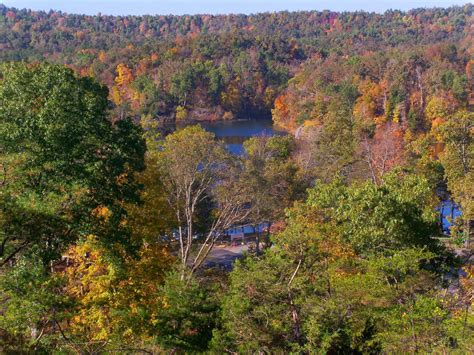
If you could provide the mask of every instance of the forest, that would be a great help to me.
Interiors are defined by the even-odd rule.
[[[80,15],[9,8],[0,4],[0,353],[36,353],[95,354],[118,353],[303,354],[474,353],[474,39],[474,5],[380,13],[315,11],[283,12],[246,15],[136,16]],[[243,143],[243,154],[232,154],[224,142],[200,126],[198,122],[273,119],[273,125],[287,134],[253,136]],[[229,231],[244,224],[254,230],[243,253],[228,268],[213,261],[216,251],[236,247]],[[444,229],[439,207],[447,201],[461,212]]]
[[[300,65],[306,61],[320,59],[331,62],[336,58],[350,58],[397,48],[405,52],[412,52],[421,47],[456,43],[463,51],[472,44],[472,5],[442,9],[421,9],[408,12],[390,11],[382,15],[360,12],[353,13],[315,12],[286,12],[249,15],[207,16],[128,16],[124,17],[72,15],[52,11],[48,13],[14,9],[0,5],[0,60],[46,61],[66,65],[82,76],[91,76],[108,86],[112,100],[117,107],[117,116],[149,114],[163,120],[185,120],[189,118],[207,120],[270,116],[275,100],[286,88],[290,79],[301,70]],[[447,58],[459,66],[466,58]]]

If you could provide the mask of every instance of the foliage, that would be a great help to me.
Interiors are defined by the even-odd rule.
[[[440,281],[429,264],[440,255],[429,251],[426,246],[437,244],[434,239],[401,239],[410,224],[423,214],[423,204],[413,207],[407,197],[423,193],[423,181],[416,177],[407,176],[400,182],[393,176],[382,188],[368,182],[366,186],[346,187],[339,182],[317,187],[311,192],[307,203],[291,209],[286,230],[274,237],[274,246],[259,258],[247,258],[236,266],[231,274],[229,290],[223,302],[223,329],[217,333],[213,345],[215,351],[251,352],[256,351],[278,352],[307,351],[373,353],[384,351],[428,351],[439,348],[441,344],[447,349],[456,349],[449,333],[450,324],[458,319],[442,301],[436,291]],[[391,227],[380,225],[381,221],[363,217],[358,221],[354,218],[346,220],[343,216],[351,210],[355,215],[361,212],[357,206],[361,203],[380,212],[394,204],[394,200],[385,200],[384,196],[391,196],[398,201],[399,209],[407,208],[403,218],[385,216],[386,223],[394,223]],[[366,244],[363,249],[353,238],[366,229],[376,233],[378,228],[384,228],[386,247],[381,254],[378,244]],[[378,198],[368,205],[357,198],[366,195]],[[412,233],[421,226],[411,226]],[[457,334],[455,338],[460,339],[465,335]],[[368,190],[369,186],[374,189],[373,194]]]
[[[77,78],[70,69],[61,66],[46,64],[27,65],[23,63],[5,64],[1,67],[0,100],[1,163],[3,179],[1,196],[2,206],[2,264],[12,257],[30,247],[41,244],[45,261],[57,258],[59,252],[79,235],[94,232],[101,237],[105,244],[127,243],[127,233],[121,225],[124,215],[124,210],[119,203],[137,200],[138,185],[134,179],[133,172],[142,169],[144,148],[139,129],[127,119],[112,126],[107,117],[107,89],[89,78]],[[92,212],[98,208],[105,208],[111,212],[110,218],[105,219]]]
[[[160,296],[159,287],[164,282],[165,274],[173,264],[174,260],[163,248],[158,245],[145,244],[141,249],[136,258],[128,258],[123,265],[119,268],[111,261],[106,252],[97,242],[97,238],[90,236],[85,240],[68,250],[67,257],[68,265],[64,273],[67,279],[66,292],[75,303],[67,329],[67,345],[76,351],[84,351],[93,352],[103,348],[112,349],[118,346],[130,346],[139,341],[146,341],[150,342],[154,334],[154,327],[159,318],[157,308],[162,307],[162,296]]]
[[[368,182],[347,187],[338,180],[328,185],[318,184],[309,192],[308,203],[312,208],[317,208],[322,217],[333,221],[333,228],[340,231],[345,240],[360,254],[365,254],[391,252],[410,245],[414,245],[431,249],[436,248],[436,242],[432,238],[436,236],[437,230],[432,190],[425,179],[415,176],[397,172],[387,175],[380,186]]]
[[[231,158],[222,145],[214,140],[213,134],[207,132],[199,126],[189,126],[166,137],[157,155],[157,160],[160,178],[170,208],[175,214],[178,229],[176,233],[179,244],[179,256],[181,263],[182,278],[195,272],[202,264],[219,236],[227,229],[244,220],[248,213],[245,208],[246,198],[240,193],[241,189],[237,180],[238,174],[233,165]],[[198,229],[198,222],[204,222],[205,229],[200,239],[201,245],[198,249],[194,251],[196,233],[202,232]]]
[[[245,153],[242,161],[243,169],[239,178],[243,187],[243,192],[250,206],[250,210],[246,220],[254,226],[265,223],[270,224],[283,219],[285,208],[290,206],[303,189],[302,188],[297,175],[297,168],[291,158],[294,147],[294,143],[291,137],[275,137],[254,137],[244,142]],[[260,252],[260,232],[257,232],[257,252]]]
[[[348,56],[354,65],[365,61],[356,56],[395,47],[410,52],[411,48],[445,42],[447,47],[439,51],[449,62],[458,61],[463,54],[451,45],[467,43],[469,47],[469,29],[472,23],[472,5],[442,9],[417,9],[405,12],[389,11],[384,14],[374,14],[363,12],[348,12],[340,13],[328,11],[283,12],[271,14],[212,16],[205,15],[183,16],[90,16],[14,9],[2,6],[0,10],[0,38],[2,38],[0,59],[33,61],[45,58],[55,63],[67,64],[83,75],[92,75],[108,85],[113,101],[117,104],[116,115],[122,118],[127,112],[172,118],[180,105],[193,114],[216,118],[221,117],[224,111],[232,112],[236,117],[270,116],[274,100],[282,93],[292,75],[307,58]],[[466,76],[455,70],[444,76],[443,85],[453,90],[456,98],[464,100]],[[387,103],[392,115],[405,91],[404,87],[393,87],[392,93],[384,93],[391,101]],[[383,100],[379,96],[369,100],[379,108]],[[367,83],[364,88],[384,88],[380,83]],[[293,117],[301,121],[308,116],[299,113]]]
[[[473,170],[474,164],[474,142],[473,138],[474,116],[473,112],[460,111],[447,118],[446,122],[437,127],[436,130],[445,146],[444,151],[440,155],[440,159],[444,167],[445,174],[449,188],[456,202],[461,206],[465,223],[464,234],[464,239],[469,239],[469,221],[474,218],[473,192],[474,174]]]
[[[317,11],[218,16],[89,16],[13,9],[0,5],[0,152],[0,352],[11,353],[183,353],[473,353],[474,321],[472,308],[473,270],[463,259],[470,251],[457,248],[457,263],[441,237],[436,209],[440,199],[453,199],[463,212],[450,231],[469,245],[473,215],[472,146],[474,89],[473,6],[377,13]],[[271,117],[276,125],[296,136],[253,137],[244,143],[244,155],[233,157],[215,137],[197,125],[170,130],[166,122]],[[258,225],[264,221],[272,226],[265,235],[265,251],[259,252],[260,232],[256,232],[257,253],[243,256],[229,272],[208,266],[207,257],[229,228],[242,224]]]
[[[47,269],[42,263],[39,257],[33,253],[18,260],[15,266],[3,271],[0,277],[0,286],[2,301],[2,311],[0,315],[0,327],[4,333],[0,342],[0,350],[5,351],[15,349],[19,351],[43,351],[48,348],[58,346],[61,336],[51,330],[59,327],[71,317],[70,309],[72,305],[72,300],[62,292],[66,280],[59,275],[50,276]]]
[[[156,311],[156,322],[154,322],[154,328],[156,331],[156,341],[166,349],[179,349],[184,351],[193,352],[206,350],[209,342],[211,339],[213,330],[216,325],[218,308],[218,291],[194,278],[183,281],[180,272],[171,272],[166,278],[163,287],[162,285],[157,293],[161,296],[162,303]]]

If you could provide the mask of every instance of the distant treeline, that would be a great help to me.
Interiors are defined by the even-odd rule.
[[[0,5],[0,60],[49,61],[68,65],[82,75],[92,75],[108,85],[111,97],[116,105],[116,116],[147,114],[168,119],[213,119],[270,115],[276,99],[283,91],[302,63],[311,58],[350,57],[397,47],[410,48],[446,42],[465,49],[472,41],[473,5],[443,9],[417,9],[406,12],[389,10],[384,14],[361,12],[348,12],[340,13],[325,11],[284,12],[247,15],[137,16],[76,15],[53,11],[47,12],[14,9]]]

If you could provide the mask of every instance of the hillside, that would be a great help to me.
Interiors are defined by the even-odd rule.
[[[77,15],[51,11],[47,13],[10,8],[0,5],[0,60],[46,60],[56,63],[66,64],[82,75],[92,75],[108,86],[116,107],[116,116],[148,114],[168,120],[193,118],[210,119],[269,116],[275,100],[287,86],[289,81],[299,70],[300,65],[310,59],[335,56],[350,57],[395,48],[405,51],[415,47],[444,43],[455,44],[462,54],[471,45],[474,26],[473,5],[443,9],[418,9],[407,12],[389,11],[384,14],[357,12],[338,13],[327,11],[263,13],[254,15],[130,16],[117,17],[101,15],[93,16]]]

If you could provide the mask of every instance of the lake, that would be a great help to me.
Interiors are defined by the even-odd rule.
[[[241,155],[244,151],[243,146],[244,141],[252,137],[259,136],[263,136],[286,135],[287,133],[277,130],[273,125],[272,120],[266,119],[251,119],[247,120],[236,120],[226,121],[204,122],[199,123],[206,131],[214,133],[217,138],[223,141],[230,152],[237,155]]]

